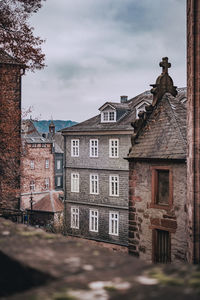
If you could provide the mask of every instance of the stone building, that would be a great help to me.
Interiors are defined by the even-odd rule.
[[[32,121],[30,120],[26,120],[22,122],[22,141],[23,143],[21,165],[22,174],[21,179],[21,209],[27,210],[31,210],[35,215],[40,216],[41,221],[40,224],[48,218],[46,218],[47,212],[51,215],[55,215],[55,213],[62,213],[63,209],[63,205],[60,199],[63,195],[63,191],[55,191],[55,161],[53,149],[54,149],[53,141],[52,140],[41,135],[36,129]],[[56,207],[59,207],[59,211],[56,210]],[[34,220],[39,219],[34,217]],[[41,215],[43,212],[43,218]]]
[[[12,210],[19,209],[20,201],[20,153],[21,141],[20,137],[21,117],[21,76],[24,74],[25,66],[9,55],[4,50],[0,49],[0,123],[0,212],[7,210]]]
[[[132,146],[128,155],[129,167],[129,252],[145,260],[162,263],[186,261],[187,248],[186,221],[187,220],[186,207],[187,184],[186,173],[186,150],[187,146],[186,131],[186,89],[176,89],[171,78],[168,74],[168,69],[170,65],[167,58],[163,58],[163,60],[160,64],[163,70],[152,89],[153,97],[152,105],[147,106],[145,112],[139,114],[139,118],[133,123],[134,133],[132,137]]]
[[[132,132],[131,121],[135,120],[136,116],[140,110],[144,109],[144,105],[150,104],[152,100],[152,96],[149,92],[145,92],[132,99],[128,100],[126,96],[121,96],[121,103],[107,102],[99,108],[100,114],[84,122],[62,130],[64,137],[64,142],[65,178],[64,185],[66,209],[66,230],[69,235],[79,236],[98,241],[110,243],[117,245],[124,246],[128,246],[128,175],[129,177],[128,162],[123,158],[126,157],[131,144],[131,136]]]

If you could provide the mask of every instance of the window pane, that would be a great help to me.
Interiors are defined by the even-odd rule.
[[[157,204],[166,205],[168,205],[169,201],[169,170],[157,170],[158,182],[157,199]]]

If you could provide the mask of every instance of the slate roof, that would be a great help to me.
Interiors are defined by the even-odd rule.
[[[22,122],[21,129],[22,133],[21,134],[23,139],[25,139],[27,143],[33,144],[40,143],[52,143],[52,141],[48,138],[43,137],[37,130],[32,120],[23,120]]]
[[[59,197],[58,193],[55,193],[51,192],[47,195],[46,195],[39,201],[33,205],[33,210],[38,211],[43,211],[56,213],[55,212],[63,211],[64,207],[63,203],[59,198]]]
[[[93,117],[85,121],[70,127],[66,128],[62,130],[62,133],[73,132],[82,132],[87,131],[92,132],[105,131],[109,130],[114,131],[124,130],[125,131],[129,130],[133,130],[131,123],[135,120],[136,116],[135,108],[140,102],[145,101],[149,103],[150,104],[151,103],[153,98],[152,94],[148,91],[145,91],[145,92],[129,100],[125,103],[107,102],[103,105],[100,108],[100,109],[107,104],[111,105],[117,109],[124,110],[124,112],[120,118],[115,122],[105,123],[101,123],[101,116],[100,114]]]
[[[149,117],[146,124],[139,134],[135,142],[137,143],[132,146],[131,151],[128,156],[128,158],[145,158],[152,159],[150,158],[163,159],[186,159],[186,148],[187,144],[186,135],[186,106],[184,101],[182,100],[186,98],[186,89],[180,89],[178,94],[175,98],[170,94],[165,94],[153,111]]]
[[[5,51],[2,49],[0,49],[0,63],[6,64],[10,64],[19,65],[23,66],[23,64],[21,63],[16,59],[11,56]]]

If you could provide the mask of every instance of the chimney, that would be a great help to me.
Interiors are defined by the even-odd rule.
[[[126,103],[128,100],[128,96],[121,96],[120,99],[121,104],[122,103]]]

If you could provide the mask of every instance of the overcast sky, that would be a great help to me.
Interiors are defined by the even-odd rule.
[[[56,119],[71,120],[80,122],[98,114],[98,109],[104,102],[109,101],[119,102],[120,96],[125,95],[131,98],[144,91],[149,89],[149,85],[154,83],[161,70],[159,63],[164,56],[168,56],[172,66],[169,72],[176,86],[181,87],[186,85],[186,5],[184,0],[47,0],[39,12],[31,18],[31,23],[35,28],[35,33],[46,40],[43,49],[46,55],[46,62],[47,66],[44,70],[33,73],[28,73],[23,79],[23,107],[34,106],[33,117],[41,115],[41,119]]]

